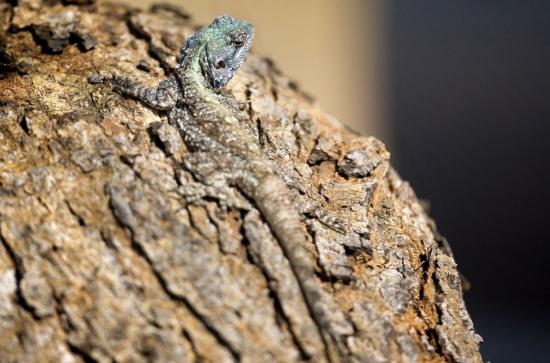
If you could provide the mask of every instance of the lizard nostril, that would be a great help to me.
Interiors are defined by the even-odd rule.
[[[226,64],[224,60],[221,60],[217,62],[215,66],[217,68],[215,69],[225,68],[226,66]]]

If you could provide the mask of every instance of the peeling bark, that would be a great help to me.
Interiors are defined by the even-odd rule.
[[[155,84],[176,64],[179,47],[196,28],[185,11],[161,4],[143,12],[110,2],[20,0],[0,4],[0,362],[62,361],[67,362],[193,362],[293,362],[301,360],[343,362],[480,362],[479,343],[463,301],[460,279],[453,257],[408,184],[391,168],[385,146],[374,138],[354,134],[320,109],[267,59],[252,54],[226,90],[242,103],[262,147],[293,191],[303,213],[304,241],[317,264],[314,268],[327,299],[334,306],[332,318],[348,335],[337,351],[326,345],[307,308],[289,263],[261,214],[236,188],[222,192],[203,187],[182,165],[189,154],[177,131],[167,123],[165,116],[112,92],[107,86],[92,86],[86,81],[90,74],[101,70],[136,75]],[[205,191],[193,201],[186,198],[197,190]]]

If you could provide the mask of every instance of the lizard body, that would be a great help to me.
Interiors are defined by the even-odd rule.
[[[323,297],[323,291],[313,269],[315,262],[306,247],[307,235],[302,224],[300,214],[294,203],[293,193],[278,174],[275,165],[264,155],[254,134],[242,120],[240,114],[233,101],[216,91],[227,84],[242,63],[250,47],[255,29],[250,23],[226,16],[216,17],[213,23],[191,36],[182,48],[179,64],[172,74],[155,88],[147,88],[129,79],[114,75],[107,76],[95,75],[90,78],[91,83],[109,82],[120,93],[134,97],[153,108],[167,112],[169,121],[176,127],[191,152],[184,161],[185,166],[205,185],[215,185],[220,182],[235,186],[246,196],[252,200],[264,217],[288,259],[313,319],[316,323],[324,340],[337,339],[348,328],[332,329],[327,305]]]

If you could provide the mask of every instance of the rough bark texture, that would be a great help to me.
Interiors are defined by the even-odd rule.
[[[460,279],[452,256],[412,191],[389,166],[389,154],[378,140],[351,132],[321,110],[267,59],[252,54],[226,90],[245,106],[266,155],[275,160],[285,181],[296,193],[297,204],[313,206],[304,215],[308,246],[315,259],[318,279],[337,309],[334,317],[352,328],[341,352],[328,351],[308,311],[290,265],[259,211],[235,189],[231,197],[242,200],[242,208],[224,209],[217,195],[186,203],[181,191],[198,184],[181,164],[188,152],[177,131],[166,122],[165,116],[112,92],[107,86],[88,85],[87,78],[93,72],[104,70],[134,75],[155,84],[176,62],[179,47],[196,28],[186,13],[162,5],[143,12],[107,2],[22,0],[0,3],[0,362],[187,362],[353,361],[362,362],[481,362],[478,350],[480,339],[475,333],[463,301]],[[330,225],[337,220],[341,230]]]

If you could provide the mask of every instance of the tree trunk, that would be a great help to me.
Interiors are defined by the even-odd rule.
[[[196,362],[282,362],[309,361],[398,362],[437,361],[480,362],[479,337],[475,333],[463,301],[461,284],[455,261],[407,183],[402,181],[389,164],[389,154],[380,141],[353,133],[321,110],[267,59],[252,53],[225,91],[241,102],[267,156],[276,162],[283,178],[296,195],[296,203],[304,209],[303,222],[319,283],[337,308],[334,317],[353,327],[343,342],[344,351],[330,352],[310,315],[289,263],[258,209],[234,188],[228,192],[243,204],[238,208],[224,208],[223,196],[211,195],[190,202],[182,193],[200,185],[181,163],[189,155],[176,129],[168,124],[165,116],[116,93],[107,86],[88,84],[87,77],[97,71],[116,72],[147,80],[154,86],[175,64],[179,48],[196,28],[184,11],[161,5],[144,12],[113,3],[88,0],[14,0],[0,5],[0,362]]]

